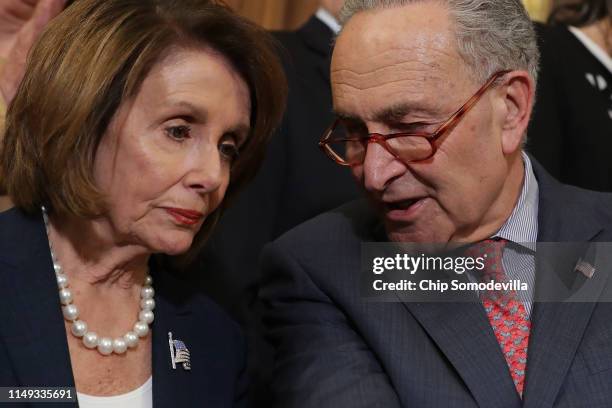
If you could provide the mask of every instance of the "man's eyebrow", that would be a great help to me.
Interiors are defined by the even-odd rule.
[[[384,108],[377,112],[375,112],[373,116],[375,121],[386,123],[393,123],[402,121],[408,114],[415,114],[415,113],[427,115],[431,115],[432,111],[412,103],[407,102],[403,102]],[[334,110],[334,114],[339,118],[344,120],[358,122],[363,122],[363,119],[357,116],[338,110]]]
[[[403,120],[408,114],[429,114],[433,113],[430,110],[426,109],[421,106],[417,106],[413,103],[403,102],[382,109],[374,114],[374,118],[377,122],[392,123],[399,122]]]
[[[333,113],[337,118],[348,121],[360,121],[361,119],[356,116],[337,110],[335,110],[334,108]]]

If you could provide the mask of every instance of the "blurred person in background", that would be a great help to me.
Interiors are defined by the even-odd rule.
[[[268,33],[211,0],[79,0],[51,22],[30,53],[24,77],[7,111],[5,139],[0,152],[0,174],[15,207],[0,216],[0,386],[47,386],[76,387],[79,406],[180,407],[196,406],[231,407],[247,405],[246,344],[240,329],[218,306],[195,290],[193,283],[180,281],[171,272],[194,257],[205,241],[229,198],[255,173],[273,129],[281,122],[285,97],[282,67]],[[206,266],[200,273],[221,273]]]
[[[529,133],[534,136],[527,139],[527,148],[552,174],[563,182],[594,190],[612,191],[612,102],[612,0],[584,0],[564,3],[553,9],[548,26],[538,25],[541,52],[540,79],[538,85],[536,103]]]
[[[357,197],[358,189],[347,169],[336,166],[323,155],[316,144],[320,136],[333,120],[329,71],[333,38],[340,28],[337,19],[343,0],[321,0],[317,11],[296,31],[273,32],[281,45],[280,54],[288,79],[289,90],[287,108],[281,127],[273,137],[261,169],[251,184],[245,188],[224,214],[198,262],[202,265],[212,265],[223,273],[202,275],[198,273],[200,266],[193,268],[193,273],[201,279],[203,289],[227,309],[245,326],[252,337],[252,376],[256,383],[253,395],[254,402],[262,406],[269,406],[266,388],[270,378],[271,352],[258,333],[258,309],[254,302],[258,285],[257,264],[263,246],[298,224]]]
[[[66,4],[66,0],[3,0],[0,4],[0,143],[1,145],[6,106],[10,103],[15,94],[24,72],[27,55],[30,49],[48,22],[62,10]],[[11,207],[11,203],[2,186],[2,182],[0,178],[0,212]]]

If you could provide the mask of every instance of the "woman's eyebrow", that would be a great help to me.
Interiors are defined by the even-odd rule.
[[[191,116],[199,121],[204,122],[208,119],[208,111],[204,108],[198,106],[188,101],[184,100],[174,100],[176,101],[171,101],[166,105],[176,108],[180,108],[185,110],[189,112],[189,116]]]

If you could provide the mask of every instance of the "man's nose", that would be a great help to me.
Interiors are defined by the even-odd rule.
[[[402,163],[378,141],[370,140],[366,148],[366,153],[363,164],[363,182],[366,190],[372,192],[380,192],[384,191],[391,181],[405,173],[406,169],[406,165]]]

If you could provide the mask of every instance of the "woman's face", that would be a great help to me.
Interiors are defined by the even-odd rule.
[[[109,209],[104,218],[116,243],[141,245],[153,252],[179,254],[188,250],[196,233],[206,219],[218,206],[222,200],[229,182],[231,164],[238,149],[246,140],[250,125],[250,100],[248,86],[224,57],[210,49],[186,49],[176,48],[150,70],[136,96],[121,105],[101,141],[95,157],[94,172],[97,185],[106,196]]]

